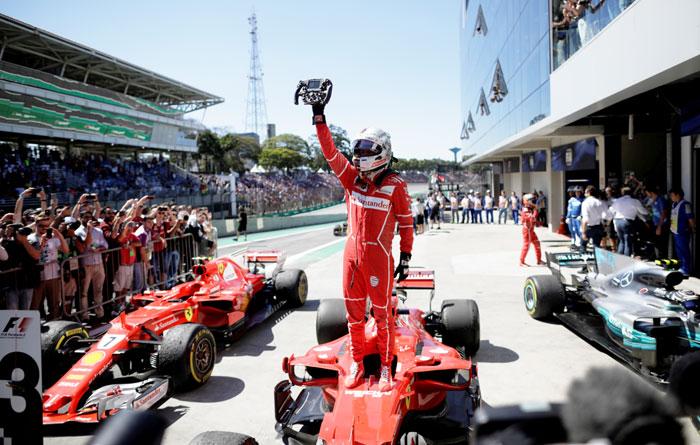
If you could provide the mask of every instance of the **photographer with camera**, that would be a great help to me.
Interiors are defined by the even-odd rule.
[[[41,210],[44,212],[48,209],[46,193],[43,188],[30,187],[23,191],[19,196],[17,200],[15,205],[14,218],[13,223],[23,223],[23,213],[24,199],[29,197],[36,196],[40,201]]]
[[[351,388],[360,384],[364,378],[365,314],[367,296],[371,299],[373,316],[377,326],[377,345],[381,362],[379,390],[386,391],[392,387],[391,363],[394,353],[394,324],[392,308],[392,292],[395,275],[401,280],[406,279],[413,241],[413,223],[407,186],[399,174],[390,168],[393,159],[391,143],[389,134],[377,128],[364,128],[352,143],[353,155],[351,164],[335,147],[332,135],[326,123],[324,108],[330,97],[330,81],[321,81],[317,79],[299,83],[296,100],[300,92],[304,90],[304,102],[312,105],[313,120],[324,156],[345,190],[348,210],[348,237],[344,251],[343,282],[344,296],[351,342],[352,363],[344,381],[346,387]],[[401,237],[399,266],[393,271],[392,242],[397,223]],[[323,85],[329,85],[326,94]]]

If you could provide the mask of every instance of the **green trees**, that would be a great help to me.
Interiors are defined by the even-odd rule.
[[[197,140],[198,148],[198,152],[206,160],[208,165],[206,169],[214,173],[225,172],[233,170],[239,173],[243,172],[246,168],[246,160],[253,164],[257,163],[261,152],[261,148],[258,142],[253,138],[230,133],[220,137],[209,129],[200,133]]]

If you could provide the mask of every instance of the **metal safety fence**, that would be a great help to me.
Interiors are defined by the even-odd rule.
[[[164,243],[150,241],[146,247],[121,246],[98,252],[91,252],[66,258],[58,263],[58,277],[51,279],[38,279],[40,273],[35,273],[37,279],[28,279],[32,274],[22,268],[16,268],[0,271],[0,309],[40,309],[43,318],[87,320],[92,317],[99,319],[109,319],[121,312],[132,295],[149,290],[166,290],[187,279],[197,257],[216,257],[216,241],[203,238],[198,242],[191,233],[166,239]]]

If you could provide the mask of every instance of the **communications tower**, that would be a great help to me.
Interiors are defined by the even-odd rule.
[[[259,136],[261,141],[266,137],[266,131],[267,117],[263,84],[263,75],[258,47],[257,20],[254,11],[248,19],[251,28],[250,34],[251,38],[250,64],[248,92],[245,125],[246,131],[255,132]]]

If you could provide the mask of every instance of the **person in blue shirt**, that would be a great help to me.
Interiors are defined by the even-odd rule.
[[[571,235],[572,245],[576,246],[580,246],[582,241],[581,234],[581,207],[583,200],[581,186],[576,186],[574,189],[574,195],[570,197],[567,207],[567,212],[566,216],[569,229]]]
[[[682,189],[678,188],[673,188],[668,192],[672,202],[670,230],[673,235],[675,251],[676,256],[679,260],[681,264],[680,270],[684,275],[689,276],[692,270],[691,244],[692,236],[695,232],[695,220],[691,204],[684,199],[684,193]]]
[[[669,258],[668,249],[670,214],[669,210],[670,206],[668,201],[664,196],[660,195],[658,187],[651,187],[646,190],[646,194],[648,198],[651,209],[652,219],[654,234],[654,240],[657,257],[663,259]]]

